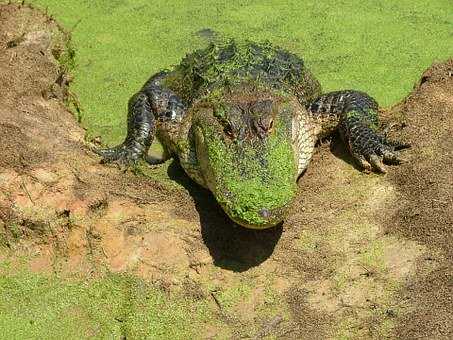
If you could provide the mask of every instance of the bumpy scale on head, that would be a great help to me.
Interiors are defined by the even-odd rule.
[[[249,41],[217,40],[210,44],[207,48],[199,50],[187,55],[166,80],[166,85],[174,91],[188,104],[210,92],[214,89],[237,86],[245,80],[251,80],[269,87],[291,93],[296,96],[303,105],[313,101],[321,92],[320,84],[305,66],[303,61],[300,57],[281,48],[274,46],[269,42],[258,43]]]

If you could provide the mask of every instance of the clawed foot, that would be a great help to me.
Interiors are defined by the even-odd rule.
[[[403,163],[404,160],[401,156],[399,150],[405,149],[410,147],[411,144],[392,141],[371,131],[368,131],[368,138],[360,135],[354,140],[350,141],[350,146],[353,156],[362,168],[367,172],[376,171],[376,172],[385,173],[387,172],[384,164],[390,164],[395,165]]]
[[[100,149],[93,149],[94,152],[102,157],[101,162],[102,164],[109,163],[114,163],[121,167],[127,167],[135,165],[140,157],[140,154],[136,152],[132,149],[127,147],[123,144],[117,146],[112,148]]]

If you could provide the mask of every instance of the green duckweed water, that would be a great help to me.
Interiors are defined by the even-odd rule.
[[[453,14],[450,0],[406,0],[390,1],[332,0],[316,1],[281,0],[227,1],[199,0],[148,1],[144,0],[125,1],[99,0],[32,0],[33,4],[45,8],[72,31],[76,55],[75,79],[72,88],[79,98],[82,108],[82,124],[87,128],[88,136],[101,135],[105,144],[119,143],[125,135],[127,99],[155,72],[176,65],[187,52],[206,45],[206,40],[195,33],[207,27],[228,37],[261,41],[268,40],[303,57],[323,86],[324,90],[357,89],[368,92],[385,106],[398,102],[409,92],[422,71],[434,61],[445,59],[453,54],[453,45],[451,41]]]

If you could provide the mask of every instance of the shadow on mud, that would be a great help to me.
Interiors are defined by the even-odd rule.
[[[345,144],[338,133],[335,133],[331,138],[329,148],[332,154],[337,158],[338,158],[352,166],[355,169],[361,172],[364,170],[356,163],[350,153]]]
[[[283,229],[281,225],[265,230],[255,230],[247,229],[236,224],[230,220],[217,203],[215,199],[209,191],[199,186],[195,183],[187,176],[179,165],[177,161],[173,161],[168,169],[168,174],[171,179],[177,182],[187,189],[195,202],[196,208],[200,216],[201,232],[203,240],[214,260],[214,264],[224,269],[231,270],[237,272],[242,272],[260,264],[270,257],[273,252],[276,245],[281,236]]]

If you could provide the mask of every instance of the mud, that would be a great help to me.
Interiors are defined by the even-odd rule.
[[[401,293],[400,298],[412,310],[400,317],[397,333],[400,338],[450,338],[453,334],[453,263],[453,137],[453,59],[443,63],[435,64],[422,75],[420,82],[412,94],[407,97],[401,108],[408,126],[402,135],[413,143],[413,149],[408,155],[407,165],[394,171],[388,178],[399,188],[400,196],[393,216],[385,222],[388,233],[425,245],[428,249],[426,253],[418,262],[414,279],[407,283]]]
[[[331,143],[320,145],[309,168],[299,182],[299,195],[290,217],[283,225],[263,232],[244,229],[235,225],[226,217],[208,192],[189,181],[175,161],[168,165],[168,176],[177,186],[101,164],[84,139],[84,131],[63,103],[69,82],[62,82],[62,68],[55,59],[69,38],[53,20],[27,6],[0,5],[0,197],[0,258],[16,261],[26,259],[27,266],[33,271],[87,277],[100,276],[107,272],[126,272],[134,274],[166,291],[182,291],[190,299],[205,299],[218,322],[206,329],[205,339],[227,333],[229,337],[261,338],[266,337],[318,339],[335,338],[448,339],[452,334],[452,272],[453,156],[453,60],[434,65],[421,76],[421,80],[404,102],[384,112],[386,123],[397,123],[391,135],[412,143],[412,148],[405,152],[405,164],[390,167],[387,175],[363,174],[356,169],[339,139],[334,136]]]

